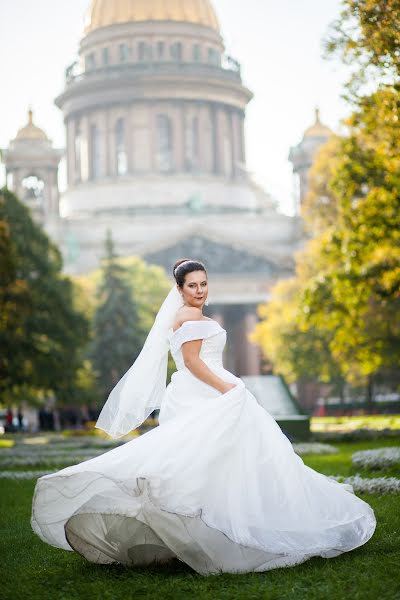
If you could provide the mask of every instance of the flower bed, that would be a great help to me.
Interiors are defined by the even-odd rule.
[[[335,454],[339,451],[337,448],[331,445],[327,444],[317,443],[318,442],[310,443],[305,442],[303,443],[293,443],[293,448],[297,455],[303,455],[309,454],[324,455],[328,455]]]
[[[364,478],[358,474],[349,477],[337,476],[327,476],[330,478],[340,482],[352,485],[355,492],[358,493],[381,494],[383,495],[392,493],[396,494],[400,494],[400,479],[394,477]]]
[[[381,494],[379,495],[394,494],[400,494],[400,479],[392,477],[370,478],[364,478],[357,474],[354,476],[348,477],[344,477],[340,475],[332,476],[327,476],[329,478],[345,484],[351,485],[356,493]],[[0,479],[9,479],[13,480],[24,479],[36,479],[42,476],[55,472],[54,470],[20,471],[0,471]]]
[[[42,471],[36,470],[38,471],[0,471],[0,479],[36,479],[44,475],[54,472],[55,471],[40,470]]]
[[[357,452],[352,455],[352,463],[354,467],[376,470],[383,469],[397,465],[400,465],[400,447],[387,447],[385,448],[361,451]]]

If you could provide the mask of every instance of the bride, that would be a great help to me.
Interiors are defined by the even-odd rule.
[[[352,486],[336,482],[306,466],[270,414],[262,408],[240,380],[223,367],[222,356],[227,333],[216,321],[205,317],[202,312],[208,293],[207,268],[198,261],[185,259],[175,263],[174,274],[176,282],[162,305],[139,357],[112,391],[95,426],[115,437],[121,437],[142,423],[153,410],[160,408],[160,425],[147,433],[97,457],[38,479],[33,500],[31,523],[34,531],[47,543],[69,551],[74,550],[91,562],[106,564],[115,562],[131,566],[163,562],[178,558],[200,574],[260,572],[299,564],[314,556],[331,558],[365,544],[375,532],[376,520],[372,508],[354,494]],[[169,349],[178,369],[166,388],[167,359]]]

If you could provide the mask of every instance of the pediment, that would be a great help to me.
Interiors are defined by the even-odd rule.
[[[144,258],[147,262],[164,267],[167,272],[171,273],[173,265],[178,259],[188,257],[199,260],[205,264],[210,274],[248,274],[255,273],[269,275],[273,276],[278,274],[280,270],[276,264],[259,256],[254,255],[245,250],[236,248],[226,244],[216,242],[201,236],[197,236],[183,239],[177,242],[173,245],[154,252],[145,254]]]

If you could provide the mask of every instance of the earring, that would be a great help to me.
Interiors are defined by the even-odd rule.
[[[209,302],[208,297],[205,302],[205,306],[208,306],[209,304]]]

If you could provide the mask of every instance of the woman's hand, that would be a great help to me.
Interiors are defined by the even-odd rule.
[[[237,386],[236,384],[225,382],[223,387],[220,388],[221,393],[224,394],[226,393]]]

